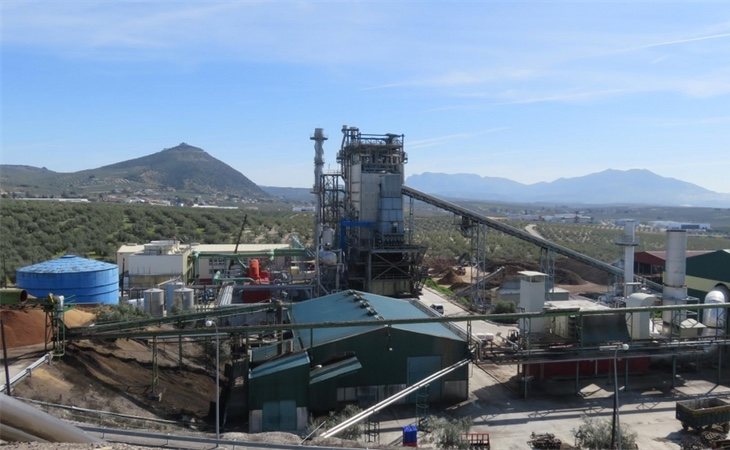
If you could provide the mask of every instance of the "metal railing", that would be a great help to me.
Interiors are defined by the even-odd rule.
[[[39,366],[44,363],[51,364],[52,358],[52,353],[47,353],[32,363],[21,371],[21,372],[10,378],[10,389],[12,389],[12,386],[18,382],[26,377],[31,375],[33,370]],[[5,393],[6,389],[6,382],[0,388],[0,392]]]

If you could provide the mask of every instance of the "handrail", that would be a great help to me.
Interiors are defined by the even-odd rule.
[[[9,383],[12,390],[12,386],[27,376],[31,375],[32,371],[39,366],[45,362],[50,364],[52,360],[52,353],[47,353],[35,361],[25,368],[20,372],[11,378]],[[6,389],[6,384],[2,384],[0,388],[0,392],[4,393]]]

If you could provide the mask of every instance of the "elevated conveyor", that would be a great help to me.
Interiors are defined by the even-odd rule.
[[[619,268],[566,247],[533,235],[523,230],[490,218],[484,215],[453,203],[403,185],[401,194],[434,206],[488,227],[533,244],[553,252],[567,257],[616,276],[623,278],[623,270]],[[651,289],[661,292],[662,288],[660,284],[641,278],[635,277]]]

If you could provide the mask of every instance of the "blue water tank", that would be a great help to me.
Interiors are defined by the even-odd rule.
[[[44,297],[51,293],[55,295],[64,295],[68,303],[97,304],[117,304],[119,299],[119,274],[117,265],[79,257],[74,255],[66,255],[60,258],[17,269],[16,274],[16,282],[17,286],[28,291],[28,293],[37,297]]]

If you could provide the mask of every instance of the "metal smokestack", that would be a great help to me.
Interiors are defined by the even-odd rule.
[[[323,144],[326,139],[322,128],[315,128],[314,134],[310,139],[315,141],[314,150],[315,148],[314,169],[314,183],[313,192],[316,198],[315,209],[314,229],[315,247],[315,267],[317,283],[316,289],[318,294],[321,282],[320,277],[319,257],[320,249],[320,237],[322,230],[322,178],[324,162],[324,155]]]
[[[666,306],[671,305],[687,304],[687,288],[685,283],[686,267],[686,259],[687,237],[685,230],[667,230],[667,235],[665,269],[663,280],[663,299],[662,304]],[[685,311],[680,312],[664,311],[662,315],[663,322],[669,326],[668,331],[672,334],[687,316]]]
[[[686,261],[687,235],[685,230],[667,230],[667,241],[665,271],[663,282],[663,294],[665,299],[683,300],[687,298],[687,287],[685,283],[686,273]]]
[[[634,282],[634,257],[635,247],[639,245],[635,235],[636,223],[634,220],[627,220],[624,224],[624,233],[616,242],[616,244],[624,248],[624,296],[627,297],[633,293],[633,287],[632,283]]]

